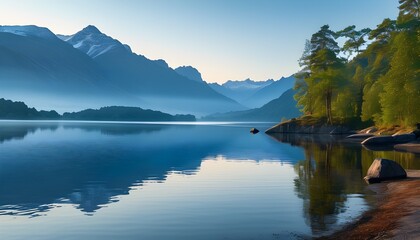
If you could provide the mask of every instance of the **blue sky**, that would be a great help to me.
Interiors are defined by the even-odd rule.
[[[373,28],[387,17],[395,19],[398,14],[398,0],[271,0],[121,0],[0,0],[1,11],[0,18],[0,25],[25,25],[32,24],[47,27],[56,33],[73,34],[88,25],[95,25],[103,32],[131,46],[134,52],[144,55],[151,59],[165,59],[172,68],[182,65],[191,65],[199,69],[206,81],[221,83],[231,79],[236,80],[249,78],[257,80],[275,79],[295,73],[299,68],[297,61],[301,55],[305,41],[324,24],[329,24],[334,31],[353,24],[360,28],[368,27]]]

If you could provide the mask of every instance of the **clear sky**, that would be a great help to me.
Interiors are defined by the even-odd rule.
[[[223,83],[227,80],[240,80],[248,78],[256,80],[276,79],[293,74],[299,69],[297,62],[302,53],[305,41],[324,24],[329,24],[334,31],[353,24],[360,28],[368,27],[373,28],[386,17],[395,19],[398,13],[398,0],[227,0],[0,0],[0,25],[26,25],[31,24],[47,27],[55,33],[66,34],[73,34],[88,25],[95,25],[103,32],[131,46],[132,50],[151,59],[165,59],[172,68],[183,65],[192,65],[198,69],[206,81]]]

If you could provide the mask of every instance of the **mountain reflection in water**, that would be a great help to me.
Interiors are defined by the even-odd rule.
[[[239,238],[254,234],[268,234],[258,237],[270,239],[274,236],[307,235],[313,236],[324,235],[356,217],[369,206],[369,198],[362,178],[375,157],[383,157],[393,159],[401,163],[405,168],[420,169],[419,157],[413,154],[390,151],[375,152],[365,149],[356,143],[348,143],[339,138],[329,136],[249,134],[249,127],[265,128],[266,124],[188,125],[61,122],[0,122],[0,218],[9,216],[51,218],[50,225],[59,224],[50,213],[72,206],[87,215],[94,216],[101,212],[100,219],[108,219],[111,215],[105,213],[115,208],[129,208],[128,212],[120,211],[112,216],[127,224],[138,221],[149,211],[154,216],[161,216],[158,223],[149,218],[142,231],[133,229],[135,237],[152,235],[158,239],[164,239],[163,232],[165,222],[177,218],[178,230],[171,235],[175,240],[185,237],[182,226],[194,217],[197,224],[208,221],[208,232],[220,235],[199,238],[225,237],[234,236]],[[102,220],[90,222],[97,231],[107,232]],[[227,230],[215,222],[232,220],[236,224]],[[4,231],[0,226],[0,236],[14,236],[12,230]],[[198,225],[189,226],[192,235],[200,234]],[[73,225],[84,220],[76,214],[72,213]],[[166,215],[164,210],[174,205],[173,216]],[[3,227],[7,229],[19,226],[5,221]],[[130,204],[150,204],[144,209],[140,206],[131,209]],[[32,223],[25,225],[29,235]],[[188,208],[203,203],[193,211]]]

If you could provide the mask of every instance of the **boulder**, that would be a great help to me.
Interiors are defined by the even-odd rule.
[[[250,133],[255,134],[259,133],[259,130],[255,128],[251,128]]]
[[[366,177],[364,178],[367,182],[372,183],[377,183],[386,180],[398,179],[402,179],[407,177],[407,173],[406,172],[401,165],[394,161],[386,159],[382,159],[376,158],[368,170]]]

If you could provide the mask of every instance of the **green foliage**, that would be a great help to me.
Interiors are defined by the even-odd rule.
[[[342,50],[345,54],[347,51],[349,57],[355,53],[357,53],[357,54],[361,52],[361,48],[366,42],[365,38],[371,31],[371,29],[367,28],[365,28],[359,31],[356,30],[356,26],[352,25],[342,30],[337,32],[337,36],[347,38],[347,40],[342,48]]]
[[[402,31],[397,34],[393,40],[392,48],[393,52],[393,55],[390,69],[384,77],[383,82],[384,86],[384,90],[380,95],[380,101],[383,113],[383,123],[390,125],[403,125],[408,126],[413,125],[420,120],[420,109],[419,105],[420,87],[420,60],[419,55],[420,43],[414,32],[410,31]]]
[[[343,76],[344,62],[338,55],[340,48],[335,40],[336,34],[330,30],[328,25],[324,25],[317,33],[313,34],[310,42],[306,42],[305,51],[301,58],[300,63],[304,70],[300,75],[296,76],[299,79],[296,83],[297,94],[295,96],[298,104],[303,106],[303,112],[318,117],[326,117],[328,123],[333,124],[333,105],[337,95],[336,90],[344,85],[345,79]]]
[[[398,24],[402,25],[404,27],[412,27],[419,24],[420,10],[420,1],[418,0],[399,0],[400,6],[399,5],[400,12],[398,18]]]
[[[305,114],[317,117],[326,117],[327,122],[332,122],[332,117],[348,119],[358,118],[363,121],[374,121],[376,125],[399,125],[408,127],[420,122],[420,109],[419,105],[420,87],[420,6],[419,0],[399,0],[399,5],[400,12],[397,20],[385,19],[374,30],[366,29],[359,30],[353,25],[335,33],[326,25],[313,35],[300,61],[303,71],[295,87],[297,94],[295,95]],[[341,50],[334,39],[340,37],[347,38]],[[340,51],[349,58],[356,53],[351,61],[346,62],[339,58]],[[366,44],[367,35],[371,41],[363,51],[362,46]]]

